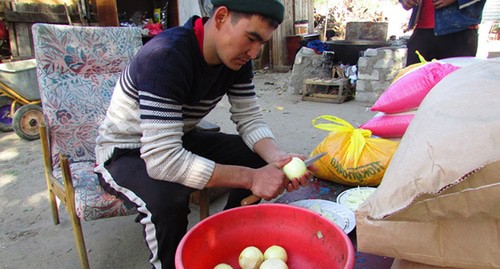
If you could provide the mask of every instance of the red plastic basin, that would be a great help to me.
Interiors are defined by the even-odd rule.
[[[194,269],[211,268],[220,263],[227,263],[235,268],[239,268],[238,261],[239,254],[246,246],[257,246],[263,253],[266,248],[272,245],[279,245],[285,248],[288,254],[288,269],[300,269],[311,268],[318,269],[353,268],[355,260],[353,245],[347,235],[331,221],[310,210],[283,204],[261,204],[232,209],[215,214],[198,223],[183,237],[176,251],[175,263],[177,269]]]

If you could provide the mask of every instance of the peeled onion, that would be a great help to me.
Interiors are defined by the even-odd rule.
[[[259,268],[260,269],[288,269],[288,267],[286,263],[283,260],[275,258],[270,258],[272,259],[267,259],[263,262]]]
[[[239,265],[242,269],[259,269],[259,267],[262,263],[264,259],[264,255],[263,254],[258,248],[253,246],[249,246],[244,249],[240,254],[238,261]]]
[[[283,171],[287,177],[291,180],[293,178],[298,178],[305,174],[307,170],[307,168],[305,164],[301,159],[297,157],[293,157],[292,160],[283,167]]]
[[[217,265],[212,269],[233,269],[233,267],[232,266],[225,263],[222,263]]]
[[[264,253],[264,260],[276,258],[281,260],[285,262],[286,264],[288,258],[286,250],[282,247],[277,245],[273,245],[266,249],[266,250]]]

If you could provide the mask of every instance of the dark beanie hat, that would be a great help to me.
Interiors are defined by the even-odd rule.
[[[244,13],[258,14],[275,19],[277,22],[282,23],[284,16],[284,7],[280,0],[210,0],[214,6],[226,6],[230,10],[232,10]]]

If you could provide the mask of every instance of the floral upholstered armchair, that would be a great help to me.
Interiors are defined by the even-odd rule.
[[[93,27],[41,24],[34,24],[32,29],[39,87],[45,121],[40,132],[44,157],[45,172],[54,222],[58,225],[59,219],[56,196],[64,203],[70,216],[82,266],[88,268],[89,264],[80,221],[128,215],[135,213],[135,208],[103,190],[94,171],[95,159],[94,149],[97,135],[97,129],[107,110],[115,84],[121,72],[142,46],[141,29],[124,27]]]
[[[95,161],[95,149],[98,127],[104,118],[117,80],[125,67],[137,53],[142,46],[142,37],[140,29],[127,27],[91,27],[44,24],[38,23],[32,28],[37,69],[37,75],[45,122],[41,124],[40,134],[49,199],[54,223],[59,225],[59,214],[56,197],[66,206],[71,222],[81,262],[83,268],[90,268],[80,220],[90,221],[97,219],[136,214],[136,207],[108,193],[102,188],[94,171]],[[220,195],[226,189],[206,189],[192,193],[192,201],[199,203],[201,220],[209,215],[209,200],[212,194]],[[221,127],[203,120],[196,128],[203,130],[217,132]]]

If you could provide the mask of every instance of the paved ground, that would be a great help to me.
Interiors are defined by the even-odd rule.
[[[23,141],[13,133],[0,133],[0,205],[0,268],[40,268],[80,268],[70,222],[64,209],[60,210],[61,224],[53,225],[45,185],[44,174],[39,141]],[[283,148],[292,152],[307,154],[328,134],[311,126],[312,118],[325,114],[337,116],[346,120],[356,127],[370,118],[375,114],[369,111],[370,104],[351,101],[341,104],[332,104],[301,101],[299,96],[287,94],[287,86],[290,73],[269,73],[261,72],[256,75],[256,83],[264,114]],[[150,268],[147,251],[142,236],[142,227],[134,221],[134,216],[128,216],[82,223],[90,262],[92,268]],[[210,120],[220,125],[223,131],[234,133],[234,128],[228,117],[228,103],[224,99],[209,116]],[[220,211],[225,201],[223,196],[211,204],[211,213]],[[192,205],[192,213],[190,217],[190,228],[198,221],[198,210],[196,205]]]

